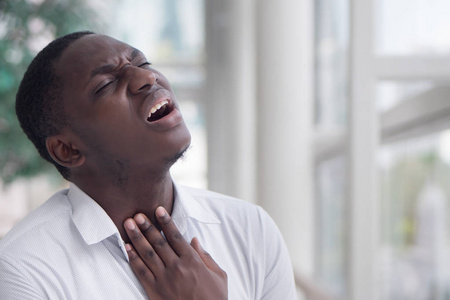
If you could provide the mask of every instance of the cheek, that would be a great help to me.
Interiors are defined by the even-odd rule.
[[[172,91],[172,89],[169,81],[165,76],[160,73],[158,73],[158,84],[162,86],[166,89]]]
[[[125,126],[131,119],[136,117],[132,110],[128,100],[124,101],[120,98],[106,97],[98,100],[96,104],[82,107],[78,112],[78,120],[82,123],[89,124],[89,127],[98,127],[99,130],[106,130],[109,128],[113,129],[115,127]]]

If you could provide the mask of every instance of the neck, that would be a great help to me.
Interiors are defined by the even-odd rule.
[[[129,242],[128,238],[123,227],[123,222],[138,213],[143,213],[151,220],[154,225],[158,226],[154,213],[158,206],[162,206],[170,213],[172,212],[174,196],[173,191],[173,182],[169,172],[162,176],[147,176],[143,181],[143,177],[137,178],[130,178],[126,183],[118,184],[110,180],[101,180],[105,177],[96,177],[96,180],[87,176],[80,176],[80,180],[72,180],[75,184],[99,204],[112,219],[119,231],[123,240]]]

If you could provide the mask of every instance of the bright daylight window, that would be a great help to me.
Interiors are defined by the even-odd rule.
[[[377,277],[376,290],[381,300],[414,299],[448,299],[450,295],[450,190],[450,71],[446,73],[439,69],[439,62],[432,66],[426,63],[429,58],[447,61],[450,56],[450,20],[447,13],[450,9],[450,2],[446,0],[430,0],[368,1],[374,7],[352,5],[352,9],[369,9],[373,19],[374,32],[367,31],[364,37],[373,42],[373,55],[367,53],[367,66],[373,66],[369,73],[370,79],[362,82],[350,74],[352,64],[365,62],[348,54],[350,45],[361,45],[365,42],[350,36],[350,25],[355,23],[350,14],[350,2],[345,0],[321,0],[315,2],[315,106],[316,154],[315,181],[316,213],[316,262],[317,278],[337,296],[344,299],[349,297],[350,288],[353,292],[358,289],[348,276],[353,259],[349,252],[351,226],[361,226],[365,224],[347,224],[352,204],[347,201],[348,193],[354,182],[348,182],[348,154],[346,150],[348,129],[350,95],[349,88],[370,82],[375,85],[376,112],[378,116],[377,133],[380,144],[376,151],[378,172],[376,177],[379,201],[379,211],[374,213],[378,218],[379,243],[375,256]],[[402,71],[402,67],[413,65],[412,71]],[[365,99],[350,99],[354,102]],[[383,68],[377,68],[384,62]]]
[[[441,55],[450,53],[450,36],[447,32],[450,27],[450,20],[447,12],[450,12],[450,2],[446,0],[397,0],[393,1],[385,0],[376,1],[377,30],[376,53],[383,55]]]
[[[443,83],[435,84],[429,81],[389,81],[378,84],[378,99],[381,109],[385,111],[381,119],[386,143],[380,147],[379,153],[380,215],[380,270],[382,299],[446,299],[450,294],[450,234],[449,226],[450,208],[450,132],[448,96],[450,91],[450,86]]]
[[[450,295],[450,234],[449,230],[450,204],[450,112],[448,98],[450,94],[450,76],[435,79],[423,77],[419,80],[389,80],[379,81],[377,88],[377,105],[381,114],[382,138],[383,143],[378,152],[380,200],[380,281],[381,298],[386,300],[403,299],[448,299]],[[450,55],[450,39],[448,33],[450,22],[446,12],[450,10],[450,3],[445,0],[437,0],[391,1],[383,0],[378,2],[376,24],[377,33],[376,52],[382,55],[396,55],[418,61],[423,57],[443,57]],[[422,72],[428,71],[431,66],[425,66]],[[421,69],[415,74],[420,77]]]
[[[450,236],[449,223],[450,217],[449,206],[450,185],[450,129],[422,137],[410,139],[384,146],[379,150],[381,217],[381,236],[380,271],[382,282],[382,299],[447,299],[450,294]]]
[[[345,133],[347,129],[347,109],[349,80],[348,76],[349,62],[348,58],[349,44],[349,0],[320,0],[315,2],[315,82],[315,129],[317,134],[324,136],[325,142],[329,141],[328,136]],[[347,292],[347,236],[347,222],[348,217],[347,196],[347,176],[346,153],[341,152],[334,156],[316,159],[315,183],[316,205],[316,240],[315,245],[317,278],[334,294],[344,299]],[[315,150],[319,151],[323,148],[319,145]]]

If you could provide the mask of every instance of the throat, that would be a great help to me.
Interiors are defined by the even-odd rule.
[[[174,194],[172,181],[170,177],[162,181],[148,181],[144,184],[134,185],[132,189],[128,188],[114,186],[91,189],[85,186],[80,187],[99,204],[110,217],[113,221],[124,239],[125,239],[123,227],[123,223],[127,218],[131,218],[138,213],[143,213],[153,222],[155,222],[155,211],[158,206],[163,206],[168,212],[172,212]]]

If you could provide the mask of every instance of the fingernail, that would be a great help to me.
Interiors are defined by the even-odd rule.
[[[129,219],[125,221],[125,227],[130,230],[134,230],[135,228],[135,223],[130,219]]]
[[[143,225],[145,223],[145,219],[143,215],[141,214],[137,214],[134,218],[137,224],[138,223],[139,225]]]
[[[131,245],[129,244],[125,244],[125,248],[127,252],[131,251],[132,249]]]
[[[164,217],[166,214],[166,209],[165,211],[164,207],[160,206],[156,209],[156,213],[155,211],[157,217]]]

